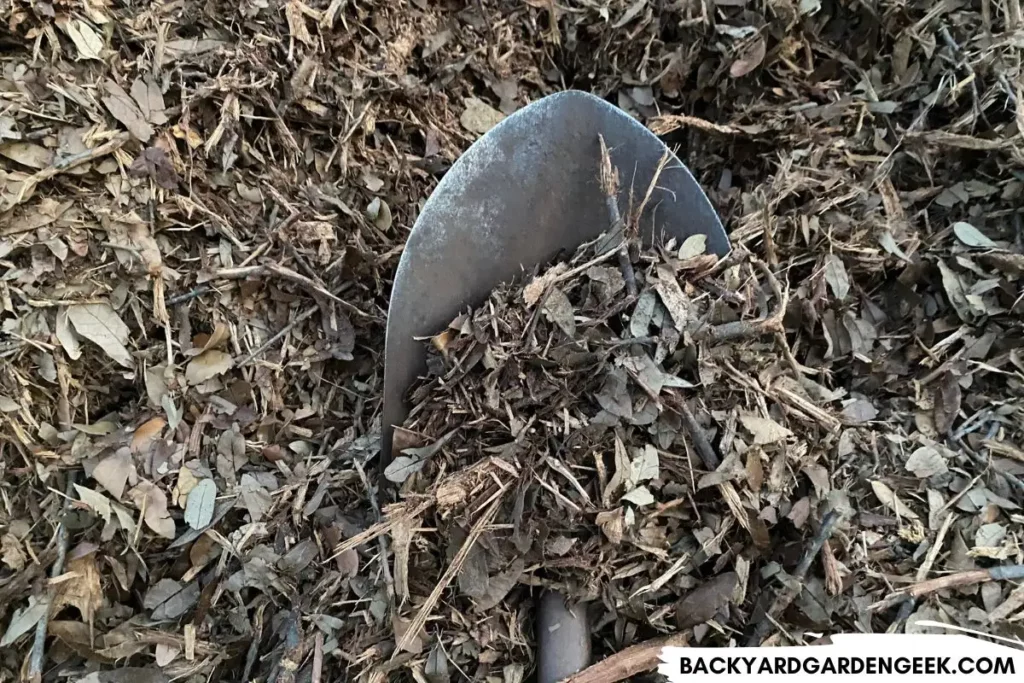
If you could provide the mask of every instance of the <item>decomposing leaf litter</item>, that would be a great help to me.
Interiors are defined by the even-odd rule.
[[[477,1],[443,6],[420,2],[59,3],[0,0],[0,626],[0,681],[37,674],[44,680],[485,681],[519,683],[535,664],[534,603],[545,586],[590,604],[595,655],[612,671],[645,672],[657,643],[798,644],[823,632],[920,631],[923,618],[1017,638],[1023,605],[1019,528],[1024,487],[1021,300],[1024,128],[1018,3],[705,3]],[[389,467],[378,474],[384,326],[393,274],[423,200],[471,142],[526,103],[567,87],[591,91],[624,109],[673,147],[709,196],[729,232],[732,254],[718,261],[699,238],[603,254],[592,244],[497,290],[428,340],[433,355]],[[631,187],[632,168],[618,171],[637,201],[647,188]],[[578,259],[603,260],[564,278]],[[47,635],[33,656],[39,622]]]

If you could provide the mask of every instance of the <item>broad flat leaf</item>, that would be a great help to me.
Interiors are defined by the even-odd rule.
[[[383,200],[377,197],[371,201],[366,210],[367,216],[374,224],[377,228],[383,232],[387,232],[390,228],[393,222],[392,213],[388,204]]]
[[[51,165],[54,155],[53,151],[47,149],[37,144],[26,142],[11,142],[0,145],[0,155],[25,166],[38,170],[46,168]]]
[[[159,187],[166,189],[176,189],[178,182],[178,177],[171,161],[164,150],[158,147],[147,147],[132,163],[129,168],[130,174],[137,177],[151,177]]]
[[[138,427],[134,433],[132,438],[130,447],[132,453],[139,454],[148,452],[154,441],[158,439],[167,423],[163,418],[155,417],[149,420]]]
[[[257,478],[251,474],[247,473],[242,476],[239,488],[243,505],[249,513],[254,523],[262,519],[273,504],[270,494]]]
[[[119,449],[118,451],[102,459],[93,470],[92,477],[109,493],[117,500],[121,499],[129,476],[133,468],[133,464],[129,452],[125,449]]]
[[[630,333],[634,338],[647,336],[657,301],[657,297],[654,291],[646,288],[640,295],[630,320]]]
[[[1007,530],[1002,524],[996,523],[991,523],[980,526],[975,537],[975,547],[997,547],[1001,545],[1007,534]]]
[[[707,239],[706,235],[699,234],[688,237],[683,243],[678,253],[678,259],[684,260],[696,257],[702,255],[706,252],[706,245]]]
[[[163,97],[159,86],[152,80],[146,81],[138,77],[133,83],[131,89],[131,95],[138,105],[143,116],[148,122],[157,125],[162,125],[168,121],[165,114]]]
[[[154,133],[153,129],[145,119],[137,104],[118,84],[108,78],[104,83],[104,88],[107,94],[102,98],[102,102],[110,112],[112,116],[125,126],[132,135],[142,142],[147,142]]]
[[[659,466],[659,458],[657,450],[652,446],[648,444],[644,449],[631,463],[630,480],[631,484],[636,484],[658,478],[660,473]]]
[[[197,583],[193,582],[183,585],[177,581],[165,578],[153,585],[146,594],[143,601],[143,605],[145,609],[153,610],[152,619],[157,620],[174,619],[186,613],[198,601],[201,591]]]
[[[827,257],[824,268],[824,276],[832,290],[835,297],[841,301],[845,299],[849,292],[850,288],[849,279],[843,261],[837,256],[832,254]]]
[[[80,500],[85,503],[98,515],[106,522],[109,522],[112,511],[111,502],[106,496],[76,483],[74,486],[79,495]]]
[[[761,445],[768,444],[783,440],[792,435],[790,430],[777,423],[773,420],[753,415],[741,415],[739,419],[742,424],[754,437],[755,444]]]
[[[187,366],[185,375],[187,383],[193,386],[201,384],[231,369],[234,362],[229,353],[212,349],[204,352],[192,360]]]
[[[27,607],[15,612],[2,639],[0,639],[0,647],[7,647],[24,634],[28,633],[47,612],[49,605],[46,601],[36,601],[33,597],[31,604]]]
[[[675,275],[670,268],[659,266],[657,270],[658,279],[654,281],[654,287],[668,311],[677,330],[684,331],[691,320],[691,302],[689,298],[683,291]]]
[[[483,135],[505,118],[503,114],[478,98],[470,97],[465,100],[466,107],[459,121],[466,130]]]
[[[148,399],[153,407],[161,407],[163,398],[168,394],[168,388],[164,373],[166,369],[165,365],[146,367],[145,376],[145,382]]]
[[[914,520],[918,519],[918,515],[911,509],[904,504],[895,493],[887,485],[880,481],[871,481],[872,488],[876,496],[882,504],[901,517]]]
[[[134,362],[126,347],[129,336],[129,329],[110,305],[105,302],[72,306],[68,308],[68,317],[76,332],[81,336],[95,344],[111,358],[126,368],[134,368]]]
[[[65,30],[77,49],[79,59],[89,59],[102,60],[103,42],[101,37],[84,21],[77,19],[72,19],[65,25]]]
[[[646,486],[641,486],[622,496],[621,500],[629,502],[639,507],[641,507],[652,504],[656,501]]]
[[[166,493],[150,482],[141,480],[138,485],[130,491],[129,495],[138,509],[144,511],[144,521],[147,527],[160,536],[169,539],[174,539],[176,531],[174,520],[170,516],[168,511]]]
[[[947,465],[943,457],[934,447],[924,446],[914,451],[909,457],[905,466],[907,470],[913,472],[918,478],[926,478],[947,472]]]
[[[957,313],[958,317],[965,322],[971,322],[977,317],[967,297],[966,288],[958,275],[943,260],[938,260],[937,264],[941,273],[943,287],[951,304]]]
[[[953,224],[953,229],[956,236],[966,246],[978,248],[997,248],[998,245],[972,225],[966,222],[957,222]]]
[[[184,513],[185,522],[193,529],[201,529],[209,525],[212,520],[218,488],[212,479],[203,479],[189,492]]]
[[[278,561],[277,568],[283,572],[294,575],[306,568],[315,559],[319,552],[319,550],[315,542],[310,539],[305,539],[294,546]]]
[[[425,459],[401,455],[394,458],[385,469],[384,474],[386,479],[395,483],[404,483],[408,478],[422,469],[426,463]]]
[[[854,399],[844,405],[841,413],[845,420],[849,424],[860,424],[871,421],[878,415],[878,411],[869,401],[862,399]]]
[[[718,613],[719,609],[730,601],[738,580],[738,575],[734,572],[726,572],[715,577],[688,594],[676,604],[676,624],[680,630],[689,628],[708,621]]]
[[[574,310],[566,294],[559,287],[552,287],[543,305],[543,309],[548,319],[553,322],[570,338],[575,338],[575,328]]]
[[[81,343],[79,338],[70,322],[68,314],[68,309],[62,307],[58,312],[56,318],[56,328],[55,333],[60,344],[71,360],[78,360],[81,356]]]
[[[732,64],[730,68],[730,76],[733,78],[739,78],[748,74],[759,66],[764,60],[766,53],[766,40],[761,36],[757,36],[752,43],[745,48],[739,56]]]

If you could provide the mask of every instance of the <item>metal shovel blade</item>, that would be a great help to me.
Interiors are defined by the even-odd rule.
[[[598,135],[603,135],[620,175],[620,207],[627,210],[631,187],[638,202],[648,187],[661,157],[668,151],[662,142],[631,117],[603,100],[579,91],[568,91],[544,97],[508,117],[473,144],[448,171],[426,203],[409,236],[395,276],[388,315],[385,355],[385,378],[380,471],[391,462],[393,426],[401,424],[409,411],[404,398],[413,381],[425,368],[426,353],[422,342],[414,339],[440,333],[464,308],[481,304],[495,287],[528,272],[531,268],[600,235],[612,226],[598,182],[600,151]],[[681,240],[696,234],[707,235],[707,252],[723,255],[729,250],[727,235],[708,199],[688,170],[672,155],[639,223],[644,239],[669,235]],[[580,638],[560,628],[539,635],[541,650],[562,651],[545,670],[539,669],[539,683],[551,681],[564,668],[566,676],[578,667],[582,653],[565,652],[557,643],[558,634],[568,637],[566,645]]]

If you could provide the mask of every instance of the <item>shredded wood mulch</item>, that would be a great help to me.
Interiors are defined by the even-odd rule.
[[[1020,507],[1024,499],[1024,365],[1022,320],[1024,154],[1023,23],[1019,2],[679,2],[410,2],[263,0],[145,3],[0,0],[0,653],[0,681],[68,679],[116,683],[171,680],[520,682],[534,663],[533,604],[543,586],[589,602],[597,658],[627,655],[584,679],[609,681],[650,660],[645,645],[666,639],[720,645],[809,643],[823,632],[915,632],[929,619],[1018,639],[1024,608]],[[570,87],[590,91],[625,109],[676,149],[719,209],[734,249],[720,262],[697,241],[632,249],[633,296],[617,259],[597,244],[496,292],[429,341],[435,351],[388,471],[378,475],[383,336],[391,278],[421,203],[463,150],[500,119],[538,97]]]

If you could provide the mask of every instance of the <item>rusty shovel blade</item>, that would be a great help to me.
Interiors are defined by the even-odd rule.
[[[621,110],[592,95],[576,90],[546,96],[508,117],[473,144],[451,168],[428,199],[409,236],[394,279],[386,329],[385,376],[380,472],[392,461],[392,434],[409,412],[404,400],[412,383],[425,368],[426,352],[422,342],[415,339],[439,333],[465,308],[481,304],[495,287],[524,274],[535,266],[600,235],[612,226],[598,181],[600,153],[599,134],[604,137],[621,178],[620,208],[627,209],[631,187],[642,198],[664,153],[671,154],[639,224],[644,238],[706,236],[707,253],[726,254],[729,248],[726,232],[708,199],[685,166],[653,134]],[[558,639],[566,645],[588,635],[581,611],[570,612],[561,599],[551,598],[541,602],[540,623],[566,622],[561,629],[539,629],[538,638],[543,660],[538,670],[538,683],[548,683],[587,664],[588,652],[555,646],[547,634],[562,631]]]

